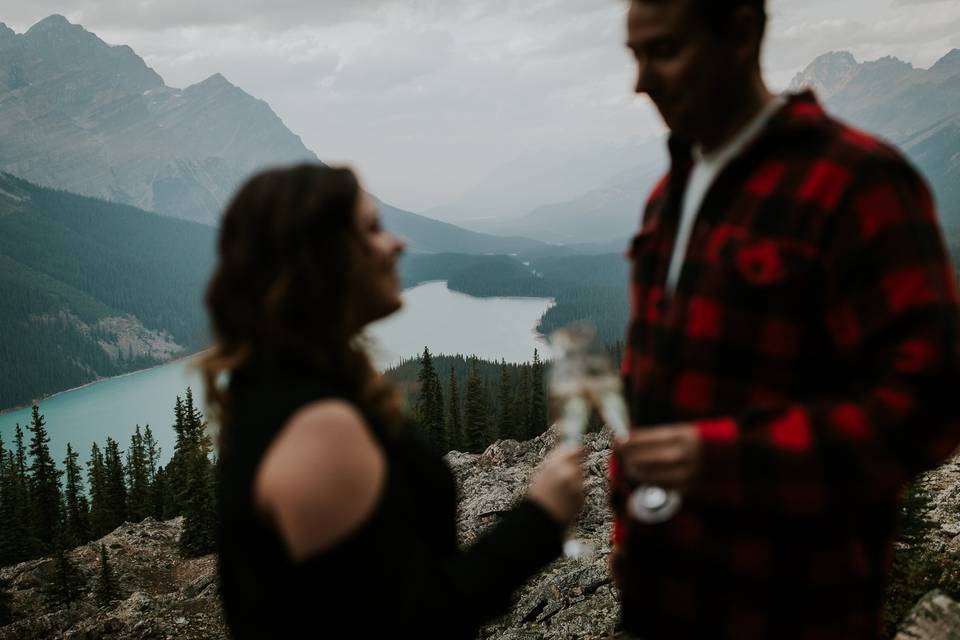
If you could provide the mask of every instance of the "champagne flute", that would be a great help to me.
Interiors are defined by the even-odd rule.
[[[564,442],[580,446],[590,418],[590,408],[583,384],[584,378],[582,350],[585,343],[582,329],[578,327],[566,327],[554,331],[550,337],[553,354],[549,377],[549,393],[552,415],[556,416],[561,436]],[[594,545],[587,541],[576,538],[568,538],[564,545],[564,556],[576,559],[589,559],[595,552]]]
[[[558,344],[560,372],[559,380],[551,376],[551,390],[554,384],[560,384],[561,388],[557,393],[557,398],[567,398],[578,392],[584,399],[584,408],[575,410],[585,414],[580,430],[575,436],[579,442],[589,416],[589,404],[596,408],[605,422],[617,436],[626,438],[629,434],[629,416],[623,393],[622,381],[614,364],[596,339],[596,332],[592,325],[585,323],[579,323],[556,330],[550,338]],[[633,518],[646,524],[662,523],[675,515],[682,503],[681,494],[675,490],[668,490],[655,485],[639,485],[627,499],[627,510]],[[564,401],[561,413],[562,427],[566,438],[573,438],[574,434],[567,436],[567,429],[573,429],[563,417],[569,399]]]

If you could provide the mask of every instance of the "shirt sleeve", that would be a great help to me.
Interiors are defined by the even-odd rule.
[[[949,456],[960,442],[960,353],[958,349],[958,299],[953,266],[945,248],[928,188],[918,174],[903,160],[885,159],[866,169],[841,206],[828,233],[824,257],[823,323],[837,354],[855,375],[844,395],[782,406],[778,409],[702,421],[698,425],[702,440],[703,483],[695,492],[706,501],[772,509],[793,515],[814,514],[830,509],[845,509],[859,503],[891,499],[914,474],[932,467]]]

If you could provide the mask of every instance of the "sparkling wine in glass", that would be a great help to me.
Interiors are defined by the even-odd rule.
[[[595,407],[604,421],[618,437],[629,436],[629,420],[627,407],[624,400],[622,382],[615,364],[597,340],[595,328],[586,323],[579,323],[555,331],[553,339],[566,347],[559,350],[566,364],[561,380],[566,389],[565,396],[569,396],[574,388],[585,398],[583,429],[588,419],[591,407]],[[675,490],[668,490],[655,485],[639,485],[627,499],[627,510],[633,518],[646,524],[657,524],[670,519],[679,509],[682,503],[681,494]]]
[[[581,445],[589,420],[591,409],[584,389],[583,360],[581,353],[583,339],[578,329],[566,327],[555,331],[551,334],[550,340],[553,354],[548,383],[551,411],[551,415],[555,417],[564,442],[575,445]],[[564,553],[568,558],[587,559],[592,557],[596,550],[593,544],[585,540],[570,537],[564,544]]]

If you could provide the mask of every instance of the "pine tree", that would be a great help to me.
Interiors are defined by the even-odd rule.
[[[177,436],[173,456],[166,467],[166,481],[168,485],[169,511],[166,516],[186,515],[188,504],[193,498],[190,487],[195,474],[194,466],[201,460],[208,464],[208,456],[212,448],[212,443],[205,433],[206,423],[200,410],[195,406],[191,387],[187,387],[184,401],[177,397],[175,407],[175,422],[174,429]]]
[[[100,547],[100,568],[95,591],[95,597],[98,603],[102,606],[107,605],[113,600],[119,598],[119,589],[111,566],[109,560],[105,545],[101,542]]]
[[[33,514],[32,526],[34,536],[48,547],[53,545],[54,537],[62,520],[60,476],[64,473],[57,469],[49,449],[49,437],[46,432],[45,421],[37,405],[33,405],[31,422],[29,429],[31,433],[30,452],[32,460],[29,470],[29,493]]]
[[[152,489],[152,505],[154,518],[158,520],[165,520],[175,516],[172,514],[173,502],[172,491],[167,481],[167,474],[163,466],[157,468]]]
[[[17,472],[20,477],[26,478],[26,450],[24,444],[24,433],[19,423],[17,423],[15,430],[15,439],[16,449],[15,449]]]
[[[103,454],[97,444],[93,443],[91,447],[91,453],[87,462],[87,477],[90,490],[90,526],[92,538],[98,538],[110,532],[116,525],[115,518],[110,509],[106,479],[106,473]]]
[[[476,357],[472,357],[470,372],[467,384],[466,392],[465,433],[468,452],[478,453],[484,450],[490,439],[488,414],[483,386]]]
[[[0,491],[0,559],[0,567],[23,561],[35,556],[39,551],[33,544],[28,529],[28,522],[25,516],[27,498],[25,478],[19,475],[15,456],[13,452],[8,450],[0,465],[3,469]]]
[[[6,496],[7,486],[7,476],[8,474],[6,462],[6,449],[1,435],[0,438],[0,522],[8,522],[4,517],[4,511],[3,507]],[[9,554],[9,550],[12,543],[7,525],[0,528],[0,566],[5,565],[5,561]],[[0,600],[2,600],[3,594],[2,584],[0,584]],[[0,615],[2,615],[2,602],[0,602]]]
[[[514,413],[513,423],[517,439],[522,441],[529,438],[528,429],[530,419],[531,391],[531,367],[528,363],[520,366],[518,393],[513,405]]]
[[[185,514],[184,528],[179,541],[180,552],[185,557],[195,557],[211,553],[216,549],[216,504],[212,491],[213,483],[211,479],[212,466],[206,456],[197,460],[191,466],[191,477],[189,483],[189,494],[185,502]]]
[[[435,371],[431,382],[433,401],[429,418],[429,424],[431,431],[431,439],[436,451],[441,454],[445,454],[450,450],[449,439],[447,435],[447,430],[445,422],[444,399],[439,377]]]
[[[67,455],[64,461],[66,477],[66,485],[64,498],[65,508],[65,533],[69,546],[74,547],[84,543],[90,539],[89,515],[87,511],[87,503],[84,498],[81,473],[78,461],[78,454],[72,449],[72,445],[67,443]]]
[[[125,482],[125,472],[118,443],[108,436],[103,458],[104,466],[104,484],[107,510],[110,515],[110,531],[128,520],[127,499],[127,494]]]
[[[174,410],[174,430],[176,437],[173,454],[166,467],[166,481],[169,501],[166,507],[165,518],[173,517],[182,513],[180,501],[180,496],[186,495],[186,488],[187,461],[192,454],[193,447],[190,441],[189,427],[185,421],[184,406],[181,397],[177,395]]]
[[[420,359],[420,369],[418,377],[419,389],[416,411],[418,422],[426,434],[429,441],[438,452],[446,454],[448,442],[445,432],[443,395],[440,387],[439,378],[433,365],[431,353],[426,346]]]
[[[128,516],[132,522],[140,522],[152,512],[149,464],[143,438],[140,432],[140,426],[136,425],[135,432],[131,437],[131,442],[126,455],[126,468],[128,495],[127,494]]]
[[[0,628],[13,622],[13,600],[12,595],[9,590],[9,583],[7,580],[0,578]]]
[[[185,518],[184,529],[179,542],[181,554],[187,557],[194,557],[213,552],[216,547],[217,522],[215,472],[210,457],[212,443],[206,432],[206,423],[200,411],[194,405],[192,391],[188,386],[185,400],[181,406],[182,432],[182,441],[178,443],[179,448],[174,455],[182,454],[176,465],[176,472],[184,475],[184,491],[176,498]],[[167,473],[167,483],[173,478]]]
[[[206,423],[200,410],[195,405],[192,390],[188,385],[186,392],[184,406],[184,416],[188,437],[189,451],[194,451],[201,448],[206,460],[212,447],[209,437],[205,436]]]
[[[161,448],[155,439],[148,423],[144,429],[143,442],[147,466],[147,473],[148,481],[152,487],[156,480],[156,474],[161,453]]]
[[[496,432],[497,437],[503,439],[515,438],[513,425],[512,388],[508,367],[504,359],[502,359],[500,365],[500,375],[496,406],[497,425]]]
[[[44,544],[35,536],[32,524],[34,520],[34,506],[31,499],[29,478],[27,474],[25,436],[21,426],[17,423],[15,429],[15,453],[10,466],[12,470],[14,485],[12,489],[14,511],[15,515],[13,520],[7,520],[18,532],[15,537],[19,560],[37,557],[46,550]]]
[[[544,381],[544,367],[539,358],[538,352],[535,348],[531,372],[530,409],[527,432],[528,438],[533,438],[543,433],[547,427],[547,410]]]
[[[59,536],[55,544],[57,548],[55,554],[55,573],[51,581],[44,586],[42,590],[50,603],[70,607],[80,599],[86,586],[86,580],[76,565],[68,556],[64,547],[65,541]]]
[[[450,370],[449,389],[446,421],[449,447],[458,451],[464,451],[468,448],[465,445],[461,419],[460,402],[455,370],[451,365]]]

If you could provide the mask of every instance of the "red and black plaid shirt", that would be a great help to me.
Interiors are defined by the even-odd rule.
[[[633,427],[695,422],[702,437],[702,472],[700,485],[685,495],[683,510],[667,523],[650,526],[630,520],[622,507],[628,488],[611,462],[616,544],[624,550],[622,600],[624,629],[645,638],[757,638],[856,639],[877,637],[886,574],[890,569],[901,488],[913,475],[947,458],[960,442],[960,372],[958,293],[927,186],[894,149],[825,115],[811,92],[793,95],[752,144],[719,175],[700,209],[675,293],[663,291],[690,165],[689,147],[671,140],[672,170],[651,195],[639,233],[632,240],[631,316],[623,365]]]

